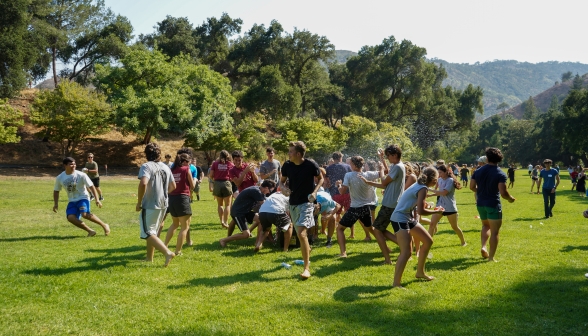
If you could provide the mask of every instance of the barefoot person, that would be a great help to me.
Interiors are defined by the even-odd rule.
[[[209,171],[209,179],[214,180],[213,195],[216,199],[218,207],[217,209],[219,218],[223,227],[228,228],[227,220],[230,214],[231,200],[233,194],[232,185],[230,179],[230,175],[229,171],[234,167],[234,165],[228,151],[222,150],[219,155],[219,158],[212,165]]]
[[[75,170],[76,166],[75,160],[71,157],[67,157],[62,161],[65,171],[58,175],[55,182],[53,197],[54,201],[53,212],[57,212],[58,208],[59,193],[64,188],[67,193],[69,202],[66,211],[66,217],[68,221],[79,228],[88,232],[88,236],[95,236],[96,232],[85,224],[81,219],[82,217],[101,226],[104,230],[105,235],[109,235],[110,231],[109,225],[104,223],[95,215],[91,213],[89,195],[86,189],[87,187],[95,194],[97,192],[88,175]],[[98,207],[103,207],[100,201],[97,197],[95,200]]]
[[[318,190],[323,184],[323,177],[316,162],[305,159],[306,147],[302,141],[295,142],[290,142],[288,154],[289,160],[285,162],[282,168],[282,173],[281,182],[282,186],[288,179],[291,192],[289,203],[290,214],[300,242],[302,255],[304,262],[304,271],[300,275],[304,280],[311,276],[309,267],[310,247],[306,231],[315,225],[313,216],[314,208],[313,202],[316,200]],[[315,176],[320,177],[315,185]]]
[[[511,196],[507,190],[506,185],[507,175],[498,167],[498,163],[502,161],[503,156],[500,150],[496,148],[488,147],[486,151],[487,164],[481,167],[474,172],[470,182],[470,190],[474,191],[477,195],[476,202],[478,212],[482,222],[481,239],[481,253],[483,258],[488,258],[488,261],[495,261],[494,257],[496,252],[499,239],[499,233],[502,223],[502,209],[500,201],[500,196],[511,203],[515,201],[515,198]],[[490,240],[490,251],[488,252],[486,246],[489,238]]]
[[[287,252],[289,248],[291,238],[293,233],[293,229],[291,224],[291,220],[289,216],[289,198],[290,190],[285,188],[280,191],[271,194],[260,207],[258,215],[262,230],[258,229],[258,233],[255,246],[255,251],[259,251],[262,247],[262,243],[271,231],[271,226],[274,225],[284,233],[284,240],[283,251]],[[274,180],[268,179],[266,180],[274,182],[272,181]]]
[[[398,145],[391,145],[383,151],[379,149],[378,153],[382,162],[385,164],[384,156],[391,165],[387,174],[380,182],[369,181],[362,176],[359,178],[369,185],[379,188],[385,189],[381,207],[374,222],[374,235],[385,259],[384,264],[391,264],[389,248],[386,243],[386,239],[390,240],[397,244],[397,238],[393,233],[387,230],[392,215],[405,188],[406,176],[406,168],[404,164],[401,160],[402,151]]]
[[[260,207],[264,202],[266,198],[275,188],[275,182],[266,179],[261,186],[251,186],[241,191],[233,203],[231,215],[232,219],[229,225],[228,232],[228,236],[219,241],[220,245],[224,248],[228,242],[251,238],[250,229],[248,225],[259,221],[258,216],[258,212]],[[233,235],[231,235],[236,225],[241,232]]]
[[[190,228],[190,222],[192,214],[190,194],[194,186],[194,181],[190,167],[190,155],[186,153],[177,155],[171,170],[176,187],[169,195],[169,212],[172,217],[172,224],[168,230],[165,241],[165,246],[167,247],[177,228],[180,227],[180,231],[178,234],[175,252],[176,255],[181,255],[183,245]]]
[[[428,232],[433,237],[437,231],[437,225],[439,221],[443,216],[447,217],[452,228],[459,238],[462,246],[467,246],[462,230],[458,227],[458,212],[455,197],[455,190],[461,189],[462,187],[453,173],[444,165],[437,167],[439,175],[438,184],[438,189],[430,192],[429,196],[439,196],[436,206],[446,209],[440,214],[435,214],[431,216],[431,220]]]
[[[436,185],[438,177],[438,173],[436,169],[432,167],[426,167],[419,177],[417,182],[403,192],[391,217],[392,226],[396,235],[400,251],[395,268],[393,287],[402,287],[401,281],[404,270],[408,261],[411,256],[411,236],[422,243],[418,260],[416,278],[423,279],[429,281],[435,278],[425,273],[425,265],[428,253],[433,243],[433,239],[425,229],[413,216],[413,210],[416,205],[419,215],[427,215],[440,214],[445,210],[441,208],[435,211],[428,210],[426,207],[426,198],[428,189]]]
[[[170,262],[175,256],[157,236],[158,228],[166,212],[168,205],[168,193],[172,192],[176,187],[171,171],[167,165],[160,161],[161,152],[159,146],[153,142],[146,145],[144,152],[148,161],[141,166],[138,176],[140,181],[138,186],[136,211],[140,213],[139,219],[140,229],[140,237],[147,240],[147,249],[146,262],[152,262],[155,248],[165,256],[164,266],[167,267]]]

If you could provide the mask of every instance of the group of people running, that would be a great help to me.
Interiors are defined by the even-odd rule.
[[[344,163],[340,152],[332,153],[332,163],[321,168],[314,160],[305,157],[306,147],[302,141],[289,143],[288,160],[282,164],[274,159],[275,151],[271,147],[266,150],[267,158],[260,166],[244,162],[242,153],[222,151],[210,167],[208,176],[217,205],[220,224],[228,233],[219,242],[222,248],[232,241],[251,238],[253,229],[258,229],[254,247],[258,252],[265,241],[272,238],[272,225],[283,237],[283,250],[288,251],[292,235],[298,238],[304,264],[303,279],[310,277],[310,259],[311,245],[319,233],[327,234],[326,247],[332,246],[335,233],[340,252],[338,257],[347,258],[346,231],[359,221],[368,241],[374,236],[383,255],[385,264],[392,264],[387,240],[399,245],[400,253],[395,264],[393,287],[400,287],[405,266],[415,252],[418,262],[416,278],[427,280],[434,280],[425,271],[425,265],[439,221],[445,215],[463,247],[467,244],[458,223],[458,210],[454,192],[463,187],[455,174],[456,168],[441,161],[427,166],[402,161],[402,149],[396,144],[377,151],[379,161],[370,168],[362,156],[352,156]],[[198,186],[203,180],[202,169],[194,164],[190,149],[178,150],[174,161],[161,162],[161,152],[156,143],[146,145],[145,152],[148,161],[140,167],[136,210],[140,212],[139,218],[141,237],[147,241],[147,261],[152,261],[155,249],[164,254],[166,267],[175,256],[182,254],[182,246],[192,244],[189,234],[194,190],[199,201]],[[486,148],[486,155],[478,159],[478,167],[470,174],[469,189],[475,192],[477,209],[482,223],[481,236],[481,256],[494,262],[503,218],[500,197],[510,202],[516,201],[507,190],[507,176],[498,166],[504,157],[498,148]],[[99,195],[88,175],[75,170],[75,159],[67,158],[63,161],[65,170],[56,180],[54,191],[55,212],[60,190],[66,188],[70,202],[66,211],[67,219],[93,236],[97,234],[82,221],[82,217],[103,226],[106,235],[111,229],[90,211],[88,188],[95,195]],[[551,217],[559,175],[548,160],[544,160],[545,168],[530,176],[538,176],[538,182],[544,181],[543,193],[546,200],[545,215]],[[173,218],[164,242],[159,237],[167,213]],[[169,251],[168,245],[179,227],[175,252]],[[467,175],[459,171],[462,182],[467,182]],[[379,203],[377,189],[382,189],[383,196]],[[100,197],[96,197],[96,206],[101,206]],[[241,231],[234,235],[235,227]],[[375,213],[378,203],[381,209]]]

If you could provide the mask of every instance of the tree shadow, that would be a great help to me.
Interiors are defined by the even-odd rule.
[[[348,252],[348,258],[338,258],[337,260],[341,262],[330,265],[318,268],[313,274],[319,277],[326,277],[337,273],[344,272],[352,271],[357,269],[361,267],[378,267],[383,266],[379,263],[373,261],[376,258],[382,257],[382,253],[352,253]],[[311,255],[311,261],[314,259]]]
[[[128,247],[109,249],[89,249],[85,252],[100,254],[100,255],[90,257],[79,260],[78,263],[83,264],[83,265],[72,267],[52,268],[48,267],[31,269],[23,271],[23,274],[32,275],[59,276],[77,272],[93,271],[97,271],[119,266],[127,266],[130,262],[140,260],[144,256],[144,252],[132,254],[131,253],[144,250],[145,246],[128,246]]]
[[[469,268],[476,265],[486,262],[486,261],[482,259],[460,258],[458,259],[454,259],[442,261],[437,261],[434,259],[427,261],[426,266],[428,270],[442,270],[461,271]]]
[[[336,301],[343,302],[354,302],[364,300],[371,300],[382,297],[388,296],[388,294],[382,292],[390,290],[390,286],[362,286],[355,285],[341,288],[334,293],[333,296]]]
[[[434,235],[447,234],[455,235],[455,232],[451,229],[449,227],[449,229],[441,231],[436,231],[438,232]],[[480,229],[471,229],[463,230],[462,228],[462,232],[464,233],[468,233],[470,232],[475,233],[480,232]],[[447,224],[449,224],[448,222]],[[439,229],[439,226],[438,227]]]
[[[560,249],[560,252],[570,252],[576,250],[584,251],[588,251],[588,246],[573,246],[569,245]]]
[[[7,238],[0,238],[0,242],[18,242],[22,241],[39,240],[69,240],[73,239],[86,238],[85,236],[29,236],[31,237]]]
[[[167,289],[180,289],[198,286],[215,287],[220,287],[230,285],[237,283],[245,284],[258,283],[267,283],[280,280],[293,278],[299,275],[296,273],[291,275],[274,278],[268,278],[264,276],[283,269],[280,265],[269,269],[262,269],[248,272],[232,274],[222,276],[205,278],[195,278],[190,280],[183,284],[168,286]]]

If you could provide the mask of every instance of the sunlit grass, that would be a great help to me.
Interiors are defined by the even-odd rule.
[[[437,278],[432,282],[414,281],[416,261],[410,262],[403,278],[406,291],[391,288],[394,267],[380,265],[383,260],[376,243],[362,243],[363,234],[358,227],[355,240],[348,241],[348,259],[337,259],[338,247],[314,247],[311,258],[313,277],[306,281],[299,280],[300,265],[286,271],[279,263],[300,259],[299,249],[287,253],[267,246],[258,254],[253,254],[253,239],[236,243],[222,250],[217,242],[225,232],[218,223],[215,204],[207,191],[202,192],[203,200],[193,204],[195,216],[192,221],[193,248],[184,248],[184,255],[175,259],[167,269],[162,267],[164,258],[158,253],[153,264],[141,263],[145,250],[144,241],[140,240],[137,214],[134,209],[137,180],[133,178],[103,177],[102,186],[106,199],[103,208],[92,210],[113,228],[111,236],[86,238],[84,232],[67,223],[64,215],[66,200],[63,194],[59,215],[51,212],[53,179],[0,178],[0,335],[46,335],[72,334],[77,335],[222,335],[255,334],[261,335],[344,334],[369,335],[520,334],[588,334],[588,281],[583,277],[588,270],[588,220],[581,215],[588,202],[569,190],[571,186],[567,176],[563,177],[552,219],[543,220],[542,195],[529,194],[530,181],[525,172],[517,172],[514,204],[504,203],[504,221],[497,257],[500,263],[486,263],[479,255],[479,224],[472,193],[466,188],[457,192],[460,222],[469,246],[463,247],[445,220],[440,226],[426,270]],[[393,259],[398,255],[398,248],[393,247]]]

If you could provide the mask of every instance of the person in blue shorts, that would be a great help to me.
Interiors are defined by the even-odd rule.
[[[53,212],[57,212],[58,208],[59,194],[62,189],[66,190],[69,202],[66,211],[67,220],[74,225],[88,232],[88,236],[95,236],[96,232],[85,224],[81,219],[82,217],[99,225],[104,229],[105,235],[109,235],[110,231],[109,225],[104,223],[95,215],[91,213],[90,204],[90,197],[86,189],[89,188],[94,195],[98,195],[95,187],[87,174],[77,171],[75,159],[67,156],[63,161],[65,171],[58,175],[55,182],[53,195],[54,201]],[[95,198],[96,204],[101,209],[102,205],[99,198]]]
[[[498,163],[502,161],[503,155],[499,149],[490,147],[486,151],[487,164],[480,167],[475,171],[471,178],[470,185],[470,190],[476,193],[476,204],[479,215],[482,222],[481,239],[481,253],[483,258],[488,258],[488,261],[496,261],[494,258],[499,240],[499,233],[502,223],[502,209],[500,201],[500,196],[512,203],[516,199],[510,195],[506,187],[507,175],[498,167]],[[490,242],[490,251],[488,252],[486,246],[489,238]]]
[[[538,186],[543,180],[542,191],[544,202],[544,207],[545,219],[553,217],[552,211],[555,204],[556,190],[560,182],[559,170],[551,167],[552,163],[551,159],[545,159],[543,163],[544,163],[545,168],[540,172]]]

